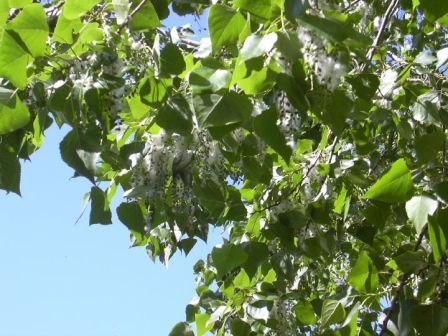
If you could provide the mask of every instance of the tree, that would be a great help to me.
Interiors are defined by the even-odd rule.
[[[76,0],[54,1],[11,0],[0,2],[0,188],[20,195],[20,164],[42,145],[45,131],[53,123],[71,126],[60,145],[61,157],[78,175],[92,181],[90,224],[111,224],[110,202],[119,187],[124,191],[124,200],[117,209],[118,218],[130,229],[132,246],[145,246],[151,259],[166,263],[177,250],[187,254],[199,238],[206,241],[209,225],[227,227],[230,235],[195,267],[198,298],[186,307],[186,322],[177,323],[170,335],[194,335],[190,324],[195,324],[198,336],[210,331],[219,335],[446,335],[448,331],[448,277],[447,254],[448,192],[446,152],[448,31],[448,2],[441,0],[319,0],[215,0],[161,0]],[[208,15],[209,40],[190,41],[187,29],[164,29],[160,22],[171,13]]]

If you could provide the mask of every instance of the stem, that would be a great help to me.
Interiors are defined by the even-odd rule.
[[[125,26],[129,23],[130,19],[144,6],[147,0],[142,0],[134,9],[128,16],[125,22],[124,22],[119,26],[118,31],[117,33],[119,34],[124,27]]]
[[[385,32],[387,24],[397,8],[400,2],[400,0],[392,0],[389,5],[383,17],[383,19],[379,30],[371,47],[368,49],[366,57],[366,62],[362,65],[361,70],[361,72],[365,72],[371,63],[374,53],[374,52],[378,46]]]

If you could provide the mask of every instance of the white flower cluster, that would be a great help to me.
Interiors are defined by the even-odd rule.
[[[150,209],[158,201],[165,202],[167,197],[172,199],[172,206],[175,212],[187,213],[192,221],[196,202],[193,190],[193,184],[197,181],[204,183],[208,180],[223,181],[228,174],[224,166],[224,159],[216,142],[212,140],[207,131],[195,129],[190,139],[176,134],[169,134],[162,130],[157,134],[148,134],[145,147],[142,153],[134,154],[130,156],[132,173],[131,188],[124,196],[142,200],[148,204]],[[152,219],[150,215],[147,221],[149,225]]]
[[[314,72],[319,83],[324,86],[330,91],[333,91],[339,84],[347,71],[346,66],[328,54],[325,47],[326,41],[322,38],[314,34],[309,30],[300,26],[298,29],[298,37],[302,45],[301,51],[308,68]]]

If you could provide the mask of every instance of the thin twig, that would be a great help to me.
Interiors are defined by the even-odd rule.
[[[387,325],[390,319],[392,314],[395,310],[397,308],[400,295],[404,288],[412,273],[408,272],[403,275],[400,279],[399,284],[397,288],[394,296],[391,302],[391,304],[385,318],[384,318],[379,336],[383,336],[387,330]],[[424,237],[426,233],[428,228],[428,224],[426,224],[421,231],[415,244],[413,250],[414,252],[418,250]]]
[[[361,72],[365,72],[369,66],[372,60],[374,53],[374,52],[379,45],[380,42],[386,29],[387,24],[397,8],[400,2],[400,0],[392,0],[387,8],[382,20],[379,30],[371,47],[368,49],[366,57],[366,62],[362,65],[361,70]]]
[[[134,9],[128,16],[125,21],[119,27],[117,33],[120,34],[122,29],[128,24],[130,20],[145,4],[147,0],[142,0]]]

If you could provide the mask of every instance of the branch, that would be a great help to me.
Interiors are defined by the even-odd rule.
[[[401,278],[398,286],[394,296],[391,302],[391,304],[385,318],[384,318],[379,336],[383,336],[387,330],[387,325],[390,319],[392,314],[395,310],[397,308],[400,295],[404,288],[412,273],[405,273]],[[420,246],[423,239],[426,233],[428,228],[428,224],[426,224],[421,231],[416,242],[414,246],[413,251],[417,251]]]
[[[361,72],[365,72],[371,63],[375,49],[377,48],[385,32],[387,24],[388,24],[391,17],[392,17],[400,2],[400,0],[392,0],[389,5],[383,17],[381,25],[376,37],[371,47],[368,49],[366,57],[366,62],[362,65],[361,70]]]

